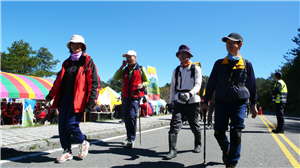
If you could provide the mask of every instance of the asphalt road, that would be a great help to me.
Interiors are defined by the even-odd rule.
[[[63,149],[57,148],[39,152],[22,152],[18,156],[14,155],[9,159],[0,161],[2,167],[109,167],[116,168],[121,167],[162,168],[180,168],[185,167],[189,168],[198,167],[225,167],[222,162],[222,153],[213,135],[214,130],[207,130],[206,157],[207,166],[203,165],[203,147],[201,154],[192,153],[194,139],[193,135],[188,125],[184,125],[182,129],[179,133],[177,147],[178,153],[177,157],[171,160],[163,160],[163,156],[168,152],[168,131],[169,127],[163,127],[142,132],[142,146],[140,143],[138,135],[133,149],[125,149],[121,143],[125,140],[125,135],[100,139],[89,140],[91,144],[88,155],[84,160],[80,160],[76,157],[78,153],[78,148],[75,144],[73,149],[74,159],[61,164],[55,163],[55,159],[61,155]],[[245,123],[246,127],[243,131],[242,138],[242,149],[241,158],[237,167],[276,167],[280,168],[287,167],[300,167],[300,152],[299,148],[300,144],[300,117],[286,117],[286,129],[284,134],[274,134],[270,132],[274,125],[276,126],[276,119],[275,115],[265,114],[254,119],[250,118],[246,118]],[[202,145],[203,143],[203,124],[201,121],[202,127]]]

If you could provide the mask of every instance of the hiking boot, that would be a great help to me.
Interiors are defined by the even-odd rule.
[[[223,153],[222,158],[223,162],[227,167],[226,162],[229,151],[229,148],[228,150],[223,150]]]
[[[177,134],[169,134],[169,152],[164,158],[165,160],[169,160],[176,157],[177,155],[176,142],[177,144]]]
[[[87,141],[85,139],[83,143],[79,145],[79,153],[78,157],[81,159],[82,159],[87,156],[88,152],[88,147],[89,149],[90,143]]]
[[[58,163],[62,163],[69,160],[72,160],[73,158],[72,152],[69,150],[65,150],[62,155],[58,158],[56,160]]]
[[[127,145],[126,143],[126,148],[130,149],[133,148],[134,144],[134,140],[128,140]]]

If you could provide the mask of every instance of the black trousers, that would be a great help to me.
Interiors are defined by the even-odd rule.
[[[275,103],[276,112],[277,122],[277,126],[276,130],[284,130],[285,121],[284,118],[284,110],[285,104],[283,103]]]
[[[182,117],[184,117],[185,116],[188,121],[189,124],[191,129],[195,136],[196,135],[200,135],[200,125],[198,121],[199,120],[200,104],[201,103],[187,104],[182,104],[175,102],[174,103],[174,110],[172,114],[172,121],[171,119],[169,134],[178,134],[178,133],[182,127]]]

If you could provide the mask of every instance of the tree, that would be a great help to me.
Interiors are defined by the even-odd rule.
[[[168,102],[170,98],[170,83],[165,83],[167,84],[163,87],[160,87],[160,95],[161,99],[163,99]]]
[[[106,87],[107,86],[108,86],[106,82],[100,80],[100,89],[102,89]]]
[[[107,83],[107,85],[117,92],[123,91],[122,90],[123,84],[123,80],[114,80],[112,77]]]
[[[48,77],[52,76],[56,74],[56,72],[50,71],[55,67],[58,62],[60,62],[59,60],[55,60],[53,59],[53,55],[49,52],[47,48],[43,47],[41,47],[37,52],[36,58],[37,57],[39,59],[39,63],[35,70],[33,75],[35,76],[42,77]]]
[[[300,112],[300,104],[298,103],[300,100],[300,82],[299,78],[300,64],[300,27],[298,30],[298,35],[291,40],[295,43],[296,43],[297,47],[293,49],[292,49],[284,55],[284,57],[287,62],[281,67],[281,71],[283,76],[283,79],[287,85],[288,89],[288,100],[286,108],[286,112],[291,113],[298,114],[299,116]]]
[[[21,41],[16,41],[11,45],[13,46],[6,49],[10,52],[8,54],[4,52],[2,53],[1,54],[1,71],[19,74],[29,74],[33,71],[35,66],[37,66],[38,62],[38,60],[33,56],[32,55],[36,54],[36,50],[35,52],[29,44],[30,43],[23,42],[23,40],[19,40]]]
[[[41,77],[48,77],[53,75],[57,73],[58,72],[52,72],[53,67],[60,61],[58,60],[53,60],[53,55],[49,52],[47,48],[43,47],[40,48],[37,52],[33,50],[27,42],[23,42],[23,40],[18,40],[20,41],[15,41],[12,45],[12,47],[8,47],[7,49],[9,53],[4,53],[6,52],[1,53],[1,71],[6,72],[18,74],[38,76]]]

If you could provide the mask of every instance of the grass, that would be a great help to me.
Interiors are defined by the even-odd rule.
[[[50,144],[49,140],[45,139],[43,139],[47,142],[47,146],[51,145]]]
[[[30,149],[31,150],[32,150],[36,149],[38,145],[36,144],[35,144],[31,146]]]

